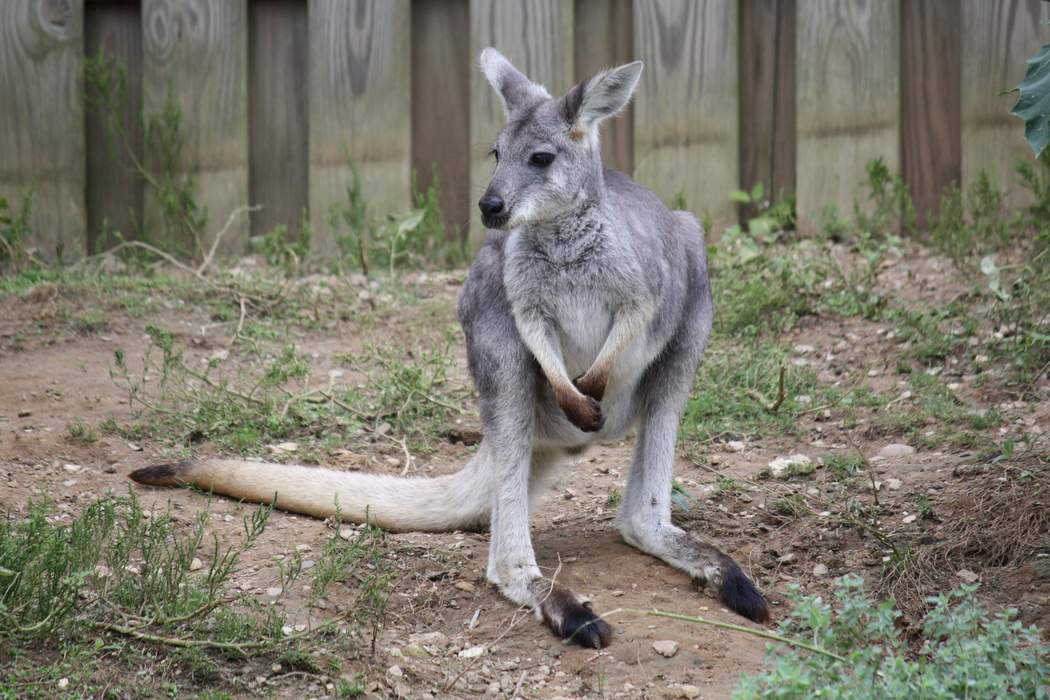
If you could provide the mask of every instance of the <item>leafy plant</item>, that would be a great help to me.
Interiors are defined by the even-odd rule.
[[[771,669],[744,679],[733,693],[736,700],[756,698],[849,700],[995,698],[1020,697],[1046,700],[1050,678],[1049,650],[1034,627],[1024,628],[1016,619],[1016,611],[1008,610],[991,617],[975,599],[976,586],[965,586],[950,594],[943,594],[930,600],[933,606],[923,622],[920,645],[913,655],[896,622],[900,615],[890,600],[877,605],[868,600],[859,577],[843,576],[835,593],[835,606],[816,596],[803,596],[796,585],[790,594],[794,607],[778,629],[780,635],[796,642],[790,645],[770,645],[767,658]]]
[[[17,272],[30,260],[31,256],[26,247],[31,231],[29,224],[33,203],[33,190],[28,190],[23,194],[22,199],[17,211],[12,210],[7,198],[0,197],[0,271],[7,270]]]
[[[916,228],[916,214],[907,184],[899,174],[892,174],[882,158],[876,158],[866,163],[868,197],[871,207],[870,215],[855,199],[854,204],[855,223],[859,231],[874,236],[883,236],[890,233],[913,233]]]
[[[1050,142],[1050,44],[1042,46],[1037,53],[1026,61],[1028,67],[1025,77],[1015,90],[1019,93],[1019,97],[1011,112],[1025,121],[1025,136],[1036,157],[1040,156]]]

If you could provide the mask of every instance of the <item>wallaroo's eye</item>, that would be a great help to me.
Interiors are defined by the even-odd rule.
[[[552,153],[542,152],[538,152],[531,155],[530,159],[530,163],[535,166],[544,167],[550,166],[556,156]]]

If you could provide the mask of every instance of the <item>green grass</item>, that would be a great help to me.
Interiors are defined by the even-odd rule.
[[[267,526],[271,509],[262,506],[244,518],[244,533],[239,544],[225,546],[205,536],[209,513],[201,512],[189,525],[178,522],[170,512],[146,512],[133,495],[101,497],[68,524],[58,524],[47,505],[35,502],[24,517],[6,515],[0,522],[0,642],[6,651],[4,679],[0,681],[0,697],[51,696],[60,678],[68,678],[70,692],[80,696],[96,694],[125,668],[131,686],[142,692],[146,686],[224,686],[229,667],[254,656],[276,660],[291,669],[320,673],[321,661],[301,643],[324,637],[326,647],[345,655],[349,651],[330,624],[322,622],[302,633],[288,634],[280,607],[266,604],[233,588],[232,581],[240,572],[243,555],[255,545]],[[318,572],[346,572],[339,578],[358,590],[359,605],[339,620],[374,634],[382,625],[392,572],[382,541],[369,529],[354,541],[326,547],[316,563]],[[159,647],[170,654],[147,680],[134,680],[133,669],[145,664]],[[198,572],[190,571],[191,561],[198,556],[207,563]],[[366,574],[361,584],[355,571]]]

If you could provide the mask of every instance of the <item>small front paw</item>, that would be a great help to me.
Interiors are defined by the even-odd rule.
[[[559,397],[559,404],[568,418],[576,427],[585,432],[597,432],[603,427],[605,418],[602,412],[599,402],[593,398],[579,393],[574,393]]]
[[[602,400],[605,392],[608,380],[607,375],[594,375],[587,373],[573,380],[574,385],[581,393],[598,401]]]

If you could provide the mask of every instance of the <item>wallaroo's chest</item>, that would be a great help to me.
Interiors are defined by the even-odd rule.
[[[504,279],[512,305],[537,306],[552,310],[567,304],[571,306],[589,306],[596,303],[614,307],[624,294],[636,291],[629,289],[638,277],[636,262],[631,260],[631,252],[618,237],[614,226],[600,213],[561,221],[542,229],[522,229],[514,231],[508,240],[504,268]]]

